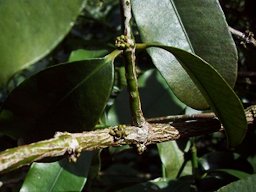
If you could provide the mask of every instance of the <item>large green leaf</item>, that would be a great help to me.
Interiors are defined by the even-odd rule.
[[[89,130],[93,128],[97,122],[105,106],[111,92],[113,81],[113,66],[112,64],[114,57],[120,53],[120,50],[103,58],[80,61],[57,65],[40,72],[26,80],[9,95],[3,106],[4,110],[0,114],[0,131],[15,137],[21,137],[26,140],[47,138],[53,136],[56,131],[62,131],[77,132],[83,130]],[[7,116],[10,118],[1,118],[1,116]]]
[[[244,179],[248,177],[249,175],[250,177],[250,174],[239,170],[231,169],[216,169],[212,171],[215,172],[223,172],[238,178],[240,179]]]
[[[149,44],[147,45],[143,44],[143,46],[154,47],[158,47],[166,50],[173,54],[179,61],[190,77],[199,89],[209,104],[212,109],[218,117],[222,123],[224,127],[230,146],[235,146],[241,143],[246,133],[247,123],[243,107],[240,100],[233,90],[217,71],[210,65],[199,57],[181,49],[173,47],[156,44]]]
[[[256,184],[255,186],[256,178],[256,174],[250,176],[245,179],[234,182],[226,186],[225,186],[218,190],[218,192],[255,192],[256,190]]]
[[[93,152],[83,152],[76,163],[71,163],[67,161],[67,159],[52,163],[33,163],[28,173],[21,189],[22,192],[29,191],[38,191],[39,188],[42,191],[82,191],[83,187],[87,180],[87,176],[91,167],[91,161],[94,154]],[[93,51],[83,50],[76,50],[71,53],[69,60],[70,62],[75,61],[80,61],[86,59],[95,58],[106,54],[106,50]]]
[[[232,87],[235,83],[237,70],[237,54],[234,43],[230,34],[222,11],[217,0],[195,0],[191,1],[183,0],[163,0],[159,1],[153,0],[133,0],[132,5],[133,13],[143,41],[148,42],[159,42],[163,44],[173,46],[184,49],[190,52],[194,52],[213,65],[216,69],[226,80]],[[185,103],[193,108],[204,109],[208,107],[207,103],[187,74],[174,57],[165,51],[154,49],[147,50],[151,56],[154,63],[178,98]]]
[[[70,56],[69,58],[69,62],[78,61],[87,59],[98,58],[103,56],[107,54],[107,50],[91,50],[80,49],[73,51]]]
[[[73,25],[76,18],[78,16],[84,5],[85,0],[61,0],[63,1],[55,0],[42,0],[38,1],[30,0],[0,0],[0,14],[1,12],[0,29],[1,33],[0,40],[0,86],[12,75],[19,70],[37,61],[50,52],[65,36]]]
[[[94,152],[84,152],[78,159],[76,163],[70,163],[66,158],[58,162],[48,163],[33,163],[27,175],[20,191],[21,192],[29,192],[34,191],[41,192],[70,191],[75,191],[77,192],[82,191],[84,185],[87,180],[87,177],[89,170],[93,153]]]
[[[154,191],[161,192],[186,192],[190,191],[190,187],[189,183],[183,182],[184,181],[171,180],[163,178],[158,178],[153,180],[141,183],[138,184],[130,187],[125,188],[121,190],[118,190],[118,192],[156,192]]]
[[[166,142],[158,144],[157,145],[159,152],[160,157],[164,170],[163,168],[165,178],[171,179],[175,179],[181,168],[183,163],[184,163],[184,154],[179,148],[176,142],[177,141],[168,141],[170,142]],[[189,175],[190,174],[191,175],[192,168],[188,166],[186,166],[185,169],[185,174]]]

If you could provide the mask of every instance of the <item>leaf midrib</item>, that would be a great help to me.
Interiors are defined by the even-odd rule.
[[[55,178],[54,181],[53,181],[51,186],[49,187],[51,187],[49,191],[50,192],[52,192],[60,176],[62,171],[63,171],[63,167],[60,166],[59,169],[58,173],[57,173]]]
[[[175,2],[172,0],[170,0],[170,2],[176,15],[180,25],[184,34],[188,44],[189,44],[190,50],[192,53],[195,53],[194,49],[192,45],[189,37],[184,26],[181,18],[177,9],[176,8]]]
[[[110,64],[104,59],[100,59],[104,62],[102,63],[104,64],[100,65],[93,70],[92,71],[92,72],[78,83],[69,91],[61,98],[60,97],[60,101],[55,104],[54,107],[54,108],[59,105],[67,98],[77,89],[81,86],[89,79],[94,75],[108,64]],[[99,62],[99,59],[92,59],[92,61],[94,60],[98,60]]]

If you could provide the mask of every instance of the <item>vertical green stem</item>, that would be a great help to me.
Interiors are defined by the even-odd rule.
[[[132,32],[131,21],[132,17],[131,8],[131,4],[130,0],[120,0],[121,10],[123,30],[124,35],[127,39],[127,44],[129,45],[125,47],[124,51],[125,63],[126,73],[127,85],[129,93],[130,100],[130,104],[132,116],[132,120],[133,124],[142,128],[145,123],[146,122],[142,112],[140,98],[139,94],[138,87],[136,72],[135,59],[136,61],[135,54],[135,45],[134,38]]]
[[[198,163],[197,150],[194,138],[192,138],[191,141],[192,145],[191,148],[191,155],[192,169],[193,177],[194,175],[195,179],[198,179],[199,175],[198,174]]]

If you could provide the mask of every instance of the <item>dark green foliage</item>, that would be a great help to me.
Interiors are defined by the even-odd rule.
[[[1,59],[0,66],[1,69],[0,74],[0,86],[3,86],[10,77],[19,70],[32,64],[39,60],[51,51],[64,37],[70,30],[84,5],[85,1],[83,0],[72,0],[74,1],[65,0],[61,2],[57,0],[45,1],[47,0],[35,1],[13,0],[5,0],[0,2],[0,13],[5,16],[0,20],[0,29],[2,34],[0,38],[0,55]]]
[[[132,146],[113,147],[97,152],[82,153],[77,163],[69,163],[67,159],[46,159],[50,162],[33,163],[31,167],[20,169],[10,173],[0,175],[0,191],[107,191],[203,191],[254,191],[256,167],[255,136],[255,126],[251,127],[243,142],[246,124],[242,104],[246,105],[255,104],[255,48],[245,47],[236,41],[240,58],[237,84],[235,90],[242,99],[241,103],[232,88],[237,77],[237,53],[225,19],[227,15],[228,24],[242,31],[253,28],[255,21],[251,7],[252,0],[246,1],[220,1],[225,13],[224,15],[217,1],[155,0],[131,0],[134,15],[133,30],[137,41],[162,42],[154,45],[166,49],[148,48],[148,56],[145,50],[137,50],[137,72],[143,112],[146,118],[160,116],[189,114],[205,112],[193,110],[186,105],[201,109],[208,108],[208,103],[224,125],[228,141],[222,133],[203,135],[192,140],[186,139],[151,145],[142,155],[138,155]],[[123,63],[123,59],[115,59],[121,52],[117,51],[105,57],[113,47],[115,37],[120,34],[122,22],[120,18],[119,2],[115,0],[81,0],[57,2],[57,1],[34,3],[30,0],[24,1],[3,0],[0,4],[2,19],[0,26],[2,33],[0,40],[0,87],[0,144],[2,150],[16,146],[17,142],[22,144],[53,137],[56,131],[78,132],[122,123],[130,123],[131,117]],[[192,142],[197,147],[198,165],[197,174],[192,171]],[[226,144],[235,145],[242,144],[230,150]],[[5,87],[6,80],[13,75]],[[23,26],[17,29],[19,22]],[[38,11],[37,17],[32,15]],[[230,183],[228,187],[220,188]],[[19,72],[22,67],[25,71]],[[41,62],[35,63],[42,58]],[[10,88],[14,90],[9,93]],[[58,44],[57,48],[53,49]]]
[[[113,68],[112,61],[103,58],[101,59],[87,60],[57,65],[46,69],[29,78],[25,81],[10,94],[4,104],[3,108],[2,115],[9,114],[9,117],[1,122],[1,131],[6,133],[10,136],[18,138],[23,138],[26,142],[53,137],[56,131],[64,131],[77,132],[85,130],[90,130],[94,127],[102,113],[111,92],[113,80]]]
[[[20,191],[22,192],[33,191],[38,191],[40,188],[40,191],[81,191],[86,182],[88,173],[90,168],[92,156],[95,154],[92,152],[84,152],[76,163],[72,163],[68,162],[68,159],[64,159],[58,162],[46,163],[33,163],[28,173]]]
[[[148,44],[148,47],[158,47],[170,52],[174,55],[189,75],[192,80],[201,92],[204,97],[212,109],[218,117],[222,123],[226,132],[228,139],[229,144],[232,148],[240,144],[245,136],[247,127],[247,121],[244,113],[244,109],[240,100],[229,85],[226,82],[220,74],[210,65],[206,62],[200,58],[192,54],[180,49],[174,47],[168,46],[164,46],[160,44]]]

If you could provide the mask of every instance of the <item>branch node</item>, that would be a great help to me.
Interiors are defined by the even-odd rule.
[[[56,138],[57,137],[59,138],[64,137],[64,140],[67,136],[70,140],[71,137],[71,139],[68,143],[69,146],[67,147],[67,151],[69,162],[76,162],[78,157],[79,157],[82,150],[79,145],[79,143],[75,136],[70,133],[66,132],[57,132],[54,137]]]
[[[149,138],[149,134],[151,134],[152,130],[152,129],[151,125],[147,122],[144,122],[141,127],[135,127],[133,128],[134,132],[127,135],[126,140],[129,141],[129,140],[134,142],[135,140],[136,144],[137,151],[140,155],[141,154],[146,150],[146,143],[147,143]]]
[[[127,135],[125,128],[126,128],[126,125],[118,125],[118,126],[111,128],[110,127],[109,134],[114,137],[114,141],[119,141],[117,140],[125,139],[125,138]]]
[[[141,127],[133,127],[133,131],[126,136],[125,140],[130,141],[136,141],[138,143],[146,143],[148,139],[149,131],[149,126],[145,126]]]
[[[126,35],[120,35],[122,36],[118,36],[115,41],[115,45],[118,49],[122,50],[126,50],[132,48],[132,50],[135,46],[135,43],[133,39],[130,38]]]
[[[143,143],[138,143],[140,144],[136,144],[137,151],[140,156],[144,151],[146,151],[147,148],[145,144]]]

